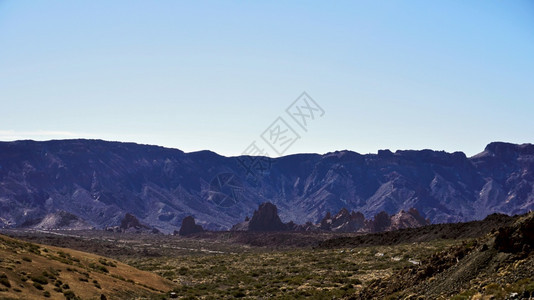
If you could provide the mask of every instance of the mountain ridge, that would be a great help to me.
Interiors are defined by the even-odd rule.
[[[435,223],[466,221],[481,219],[494,212],[510,214],[524,213],[534,208],[534,144],[489,143],[481,153],[468,158],[464,153],[427,150],[381,150],[374,154],[361,154],[348,150],[331,152],[324,154],[296,154],[270,159],[269,166],[250,175],[241,164],[247,159],[256,163],[265,158],[244,156],[226,157],[211,151],[184,152],[176,149],[141,144],[78,139],[70,140],[0,142],[0,227],[14,227],[43,218],[48,214],[63,211],[73,214],[97,228],[118,225],[125,213],[130,212],[143,222],[166,232],[171,232],[180,227],[181,220],[189,215],[193,215],[200,225],[209,230],[227,229],[251,214],[260,202],[271,202],[279,207],[282,222],[293,221],[298,224],[309,222],[317,223],[329,211],[338,211],[344,207],[350,210],[359,211],[368,219],[383,210],[391,215],[401,210],[417,209],[421,215]]]

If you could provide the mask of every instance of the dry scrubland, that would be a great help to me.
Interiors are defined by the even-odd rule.
[[[14,298],[19,299],[41,299],[45,298],[56,299],[100,299],[102,294],[109,298],[118,297],[132,298],[152,295],[166,291],[172,288],[172,284],[153,273],[138,270],[115,260],[70,249],[47,246],[24,242],[0,235],[0,299]]]
[[[430,244],[422,244],[342,249],[292,249],[271,251],[258,249],[248,252],[228,254],[214,254],[192,253],[179,257],[170,258],[166,257],[133,259],[125,260],[130,264],[140,269],[154,272],[180,285],[175,291],[186,298],[206,297],[212,299],[220,298],[249,297],[285,298],[289,299],[314,297],[327,299],[349,297],[373,279],[386,277],[400,269],[411,265],[410,259],[418,261],[436,251],[442,249],[455,242],[449,241],[442,241]]]
[[[521,244],[533,225],[534,213],[512,224],[506,235],[513,238],[497,241],[498,229],[477,238],[443,239],[438,227],[431,227],[436,234],[428,241],[397,244],[397,233],[388,245],[380,245],[380,235],[367,238],[369,243],[376,243],[362,247],[347,244],[347,238],[330,239],[341,235],[285,234],[213,233],[186,238],[174,236],[107,233],[99,231],[53,233],[10,231],[5,233],[24,240],[90,251],[102,256],[19,241],[3,236],[0,241],[0,298],[48,297],[58,299],[77,296],[83,299],[98,299],[102,293],[110,299],[143,297],[153,299],[170,298],[172,291],[179,298],[190,299],[276,298],[281,299],[309,298],[324,299],[499,299],[529,297],[534,293],[534,256],[530,248]],[[414,231],[404,231],[412,237]]]

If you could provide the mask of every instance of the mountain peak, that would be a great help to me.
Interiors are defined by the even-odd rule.
[[[534,154],[534,144],[515,144],[504,142],[492,142],[486,146],[485,151],[493,154],[497,156],[503,156],[513,154]]]

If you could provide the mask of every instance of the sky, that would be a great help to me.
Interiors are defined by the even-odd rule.
[[[323,153],[346,149],[362,153],[375,153],[380,149],[428,149],[465,152],[469,156],[480,153],[489,142],[534,143],[534,1],[282,1],[59,1],[0,1],[0,140],[86,138],[133,142],[177,148],[187,152],[209,149],[223,155],[237,155],[247,152],[252,144],[272,156],[300,153]],[[272,139],[275,128],[298,137],[280,147]],[[308,111],[299,96],[304,92],[316,102],[308,101]],[[290,115],[298,106],[304,115]]]

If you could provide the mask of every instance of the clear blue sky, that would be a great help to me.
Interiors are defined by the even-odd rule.
[[[469,156],[479,152],[491,141],[534,142],[534,1],[291,1],[278,4],[254,1],[0,1],[0,140],[87,137],[162,145],[189,151],[208,149],[226,155],[238,155],[254,140],[261,141],[260,135],[302,91],[307,91],[325,110],[324,116],[314,121],[287,153],[312,152],[322,153],[346,149],[368,154],[383,149],[429,149],[466,152]]]

